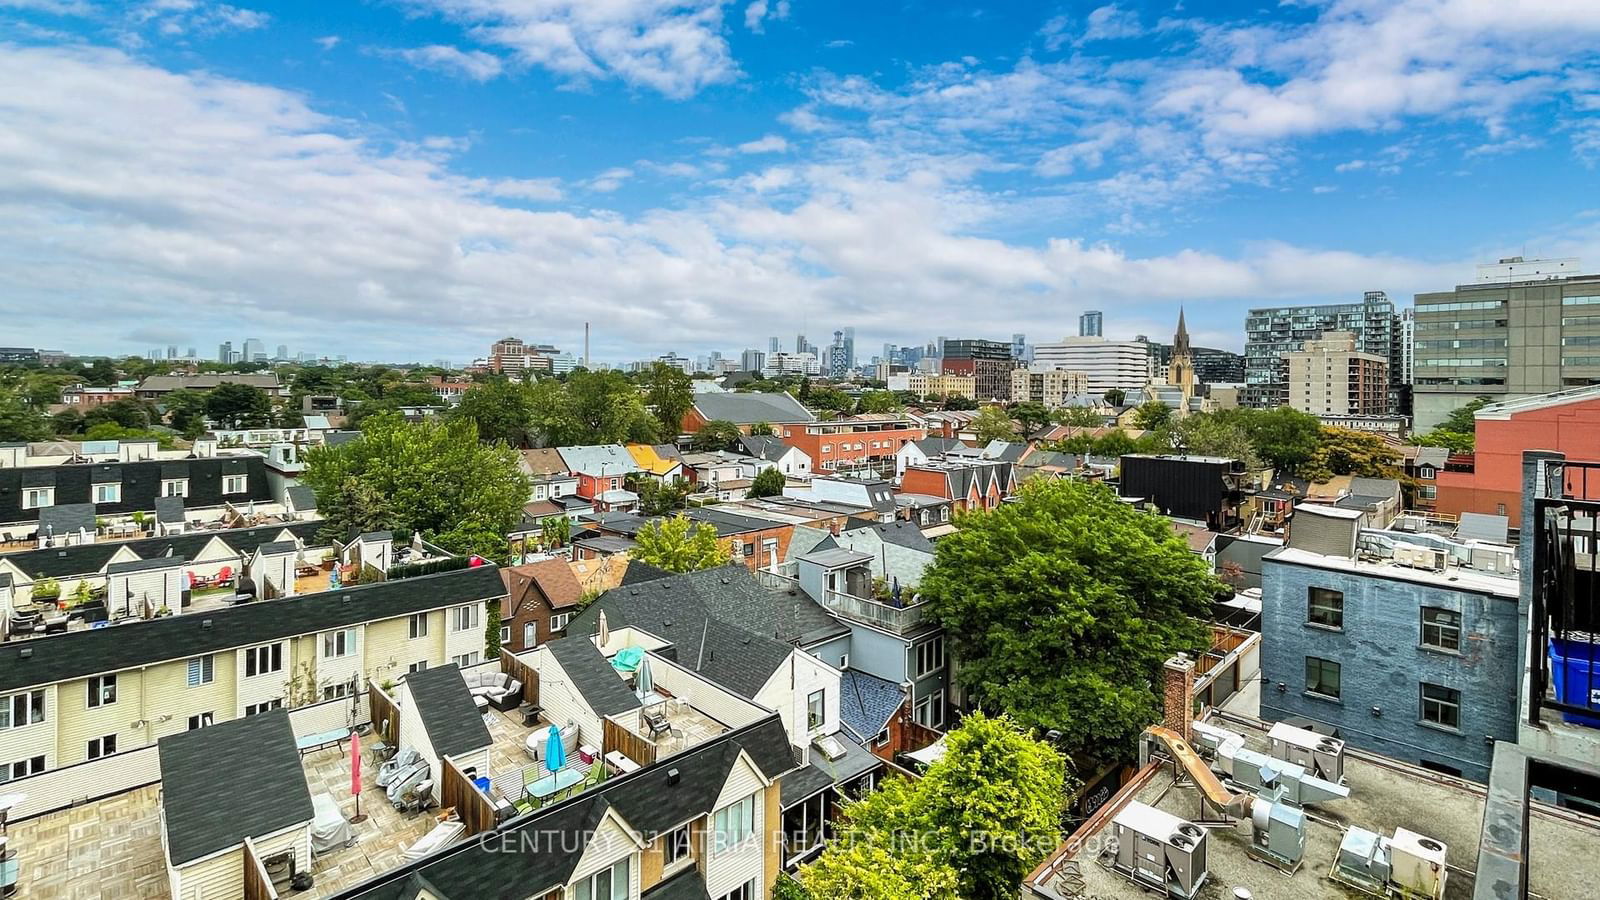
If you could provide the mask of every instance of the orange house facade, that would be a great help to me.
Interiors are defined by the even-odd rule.
[[[799,449],[811,457],[813,471],[822,474],[868,470],[879,474],[894,473],[896,466],[896,454],[903,445],[924,439],[927,435],[926,429],[900,418],[827,421],[774,425],[774,433],[786,443]]]
[[[993,509],[1015,489],[1015,477],[1011,464],[999,462],[963,464],[932,464],[925,466],[908,466],[903,476],[900,487],[901,493],[922,494],[951,500],[953,509],[960,512],[976,509]]]
[[[1520,527],[1522,484],[1522,451],[1532,449],[1561,451],[1571,458],[1592,458],[1600,444],[1600,386],[1593,386],[1495,404],[1480,409],[1476,418],[1476,447],[1471,471],[1439,471],[1436,476],[1437,485],[1436,512],[1456,516],[1466,512],[1506,515],[1512,528]],[[1580,475],[1573,474],[1568,487],[1574,497],[1583,497],[1585,488]],[[1587,499],[1600,499],[1600,478],[1594,478],[1587,487]]]

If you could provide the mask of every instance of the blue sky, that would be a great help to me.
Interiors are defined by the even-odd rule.
[[[209,353],[224,338],[387,360],[471,359],[504,333],[576,348],[588,320],[597,358],[618,362],[665,353],[732,352],[854,325],[860,349],[953,336],[1060,338],[1086,308],[1105,309],[1108,336],[1169,335],[1182,302],[1197,343],[1237,348],[1249,306],[1352,299],[1377,288],[1397,299],[1472,279],[1472,264],[1515,253],[1600,259],[1600,5],[1554,0],[1301,0],[1273,3],[844,3],[819,0],[371,0],[365,3],[0,0],[0,342],[128,353],[171,343]]]

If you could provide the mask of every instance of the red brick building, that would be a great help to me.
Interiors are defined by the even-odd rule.
[[[863,415],[833,422],[792,423],[774,427],[775,434],[786,443],[799,449],[811,458],[813,472],[822,474],[868,470],[878,474],[892,474],[896,468],[896,453],[905,445],[926,438],[927,430],[901,415]]]
[[[1435,511],[1450,516],[1466,512],[1507,515],[1512,528],[1520,527],[1522,487],[1521,453],[1530,449],[1561,451],[1571,458],[1592,458],[1600,444],[1600,384],[1489,405],[1478,411],[1476,418],[1476,446],[1468,472],[1459,457],[1452,457],[1445,469],[1436,473],[1437,492]],[[1600,479],[1589,486],[1587,499],[1600,499]],[[1583,497],[1583,483],[1567,485],[1573,496]]]
[[[903,475],[900,487],[901,493],[929,495],[950,500],[954,509],[959,512],[978,508],[993,509],[1015,490],[1015,473],[1013,465],[1005,461],[979,461],[947,462],[908,467]]]
[[[501,601],[502,649],[509,652],[520,652],[537,646],[563,634],[567,618],[577,610],[582,590],[566,559],[554,559],[525,565],[501,568],[500,573],[509,595]]]

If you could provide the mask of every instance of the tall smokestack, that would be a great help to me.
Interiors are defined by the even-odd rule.
[[[585,369],[590,369],[590,324],[586,321],[585,326],[584,351],[584,362],[583,364]]]

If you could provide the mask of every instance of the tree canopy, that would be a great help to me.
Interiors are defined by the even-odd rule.
[[[660,361],[654,363],[644,377],[645,402],[653,413],[659,425],[661,437],[669,439],[681,434],[683,417],[693,405],[692,379],[679,368]]]
[[[1335,475],[1349,475],[1378,478],[1399,478],[1400,455],[1376,434],[1323,426],[1321,440],[1311,459],[1301,468],[1301,475],[1313,481],[1321,481]]]
[[[1031,433],[1051,423],[1052,418],[1051,411],[1041,403],[1034,401],[1024,401],[1012,405],[1009,412],[1010,417],[1021,423],[1026,433]]]
[[[958,676],[982,708],[1008,712],[1026,726],[1059,730],[1069,754],[1107,757],[1130,748],[1141,730],[1159,717],[1159,672],[1164,661],[1177,651],[1200,652],[1210,637],[1197,616],[1207,615],[1217,582],[1204,560],[1193,554],[1164,517],[1130,508],[1103,486],[1075,481],[1038,479],[1026,483],[1013,501],[991,511],[969,514],[960,530],[942,539],[920,585],[931,618],[942,625],[959,662]]]
[[[981,443],[986,443],[997,440],[1009,442],[1017,439],[1015,424],[1010,414],[1001,406],[987,406],[980,410],[970,424],[970,428]]]
[[[1315,416],[1284,406],[1265,411],[1239,410],[1245,428],[1261,461],[1280,469],[1295,472],[1308,462],[1317,450],[1322,437],[1321,423]]]
[[[1145,430],[1154,430],[1166,426],[1172,418],[1173,410],[1165,404],[1158,401],[1149,401],[1139,406],[1135,411],[1132,419],[1134,427]]]
[[[530,445],[530,426],[534,419],[533,389],[530,385],[501,378],[494,378],[476,384],[464,392],[459,402],[450,412],[451,418],[473,422],[481,441],[502,441],[513,447],[526,447]]]
[[[683,515],[650,521],[640,529],[635,539],[637,543],[632,558],[671,572],[680,573],[712,568],[728,563],[730,556],[729,551],[720,542],[714,527],[694,523]]]
[[[225,382],[207,392],[205,399],[205,411],[207,416],[223,428],[236,429],[264,426],[268,423],[272,415],[272,402],[264,391],[251,385],[229,382]]]
[[[1448,447],[1452,452],[1471,452],[1475,447],[1475,413],[1490,402],[1490,398],[1481,396],[1452,411],[1435,429],[1414,438],[1416,444],[1420,446]]]
[[[455,552],[474,553],[503,562],[510,556],[505,534],[519,521],[530,491],[527,477],[518,469],[516,452],[503,444],[481,444],[472,422],[428,420],[410,425],[397,415],[388,413],[371,417],[363,424],[363,438],[333,447],[315,447],[307,453],[303,480],[317,492],[328,534],[342,538],[351,530],[371,530],[375,527],[421,531],[439,545]]]
[[[704,451],[725,450],[740,438],[742,433],[735,423],[725,420],[711,420],[706,422],[695,432],[690,441],[691,447],[696,450]]]
[[[946,735],[946,754],[917,781],[895,777],[858,802],[845,806],[840,832],[818,860],[800,871],[801,882],[812,897],[874,900],[904,897],[975,900],[1013,898],[1023,877],[1057,845],[1067,795],[1066,762],[1053,748],[1029,737],[1013,719],[974,712]]]
[[[754,479],[749,490],[749,497],[757,498],[781,495],[787,483],[787,477],[774,466],[759,472]]]
[[[893,392],[885,390],[871,390],[862,394],[855,409],[859,413],[878,413],[876,414],[899,412],[901,408],[899,397]]]

